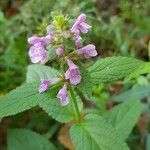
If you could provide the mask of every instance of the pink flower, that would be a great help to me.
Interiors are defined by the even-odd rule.
[[[59,90],[58,95],[57,93],[57,98],[58,98],[62,106],[66,106],[69,102],[69,100],[67,88],[66,84],[64,84],[63,88]]]
[[[71,84],[75,85],[79,84],[81,80],[81,76],[79,68],[70,60],[68,59],[67,61],[69,68],[66,72],[65,75],[65,79],[69,79]]]
[[[97,56],[97,52],[94,45],[92,44],[90,44],[86,46],[77,50],[77,53],[83,55],[84,55],[85,58],[88,58]]]
[[[37,63],[44,64],[47,57],[48,53],[43,46],[39,45],[35,44],[37,45],[32,46],[29,50],[29,56],[32,62],[33,63]]]
[[[56,49],[56,53],[58,56],[62,56],[64,52],[64,49],[61,47],[60,47]]]
[[[78,48],[82,47],[82,40],[81,42],[82,38],[79,36],[78,35],[75,39],[75,44]]]
[[[48,87],[51,82],[50,80],[41,80],[41,83],[38,90],[40,92],[38,93],[42,93],[46,91],[47,91]]]
[[[85,22],[86,20],[86,15],[85,14],[81,14],[77,19],[76,21],[73,25],[71,29],[71,32],[75,33],[75,35],[79,35],[80,32],[85,33],[89,32],[87,31],[92,27]]]
[[[28,43],[32,45],[38,44],[39,45],[44,46],[49,43],[49,38],[47,37],[43,37],[33,36],[28,38]]]

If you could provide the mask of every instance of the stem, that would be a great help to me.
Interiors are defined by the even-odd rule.
[[[74,94],[74,90],[72,86],[69,86],[70,93],[72,98],[73,106],[76,118],[77,123],[81,123],[81,121],[79,109],[78,107],[76,98]]]

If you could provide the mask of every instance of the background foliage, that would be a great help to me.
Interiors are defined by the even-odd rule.
[[[42,35],[45,32],[44,29],[47,24],[51,22],[51,12],[55,12],[59,10],[64,14],[74,18],[81,12],[87,13],[88,20],[92,26],[92,30],[87,36],[86,41],[90,42],[95,44],[99,53],[99,58],[104,58],[107,56],[127,56],[142,59],[140,60],[149,61],[150,55],[150,48],[147,47],[150,39],[150,11],[150,0],[113,0],[115,1],[107,0],[64,0],[1,0],[0,3],[0,60],[0,95],[3,95],[16,87],[25,81],[25,74],[27,71],[27,66],[30,62],[28,59],[28,50],[27,37],[33,34],[38,34]],[[117,129],[119,132],[121,125],[123,131],[119,138],[126,138],[130,149],[136,150],[141,149],[150,149],[149,124],[149,105],[150,101],[149,86],[150,74],[140,75],[142,69],[143,73],[150,72],[149,64],[147,63],[140,68],[133,76],[136,74],[137,78],[130,77],[123,80],[119,80],[109,83],[101,83],[93,87],[93,91],[92,102],[85,102],[85,111],[87,114],[91,111],[102,115],[114,126],[118,121]],[[22,134],[26,134],[28,132],[35,138],[41,135],[37,135],[33,132],[35,131],[42,135],[41,140],[44,143],[51,141],[61,150],[68,148],[72,149],[72,144],[68,139],[69,131],[68,129],[71,123],[64,126],[52,119],[54,113],[50,112],[51,118],[38,107],[33,108],[35,109],[1,120],[0,126],[0,149],[6,149],[6,140],[8,137],[8,148],[11,147],[14,138],[19,138],[19,134],[15,128],[25,128],[33,130],[33,131],[28,131],[22,129]],[[124,119],[118,116],[126,110],[132,114],[133,108],[137,109],[133,124],[129,121],[132,120],[132,115],[125,114]],[[126,101],[131,101],[121,104],[123,108],[120,113],[116,106],[110,116],[106,111],[119,103]],[[83,128],[78,126],[73,126],[71,132],[75,131],[71,138],[75,140],[75,132],[79,131],[84,132]],[[88,120],[93,117],[87,115],[87,122],[84,124],[88,124],[87,129],[89,133],[94,134],[90,131],[94,130]],[[125,122],[128,122],[132,132],[128,137],[128,133],[123,126],[124,122],[125,117]],[[134,100],[142,101],[142,114],[139,120],[139,122],[137,117],[141,109],[138,103],[133,103]],[[58,119],[64,122],[72,117],[71,113],[69,117],[59,116]],[[44,109],[49,112],[48,108],[46,106],[52,104],[46,104],[44,102],[39,105]],[[97,118],[97,123],[101,121],[101,128],[106,127],[101,118]],[[130,65],[136,66],[139,62],[133,62],[128,61]],[[112,69],[103,78],[104,81],[108,79],[106,76],[112,73]],[[28,75],[32,70],[32,64],[28,69]],[[57,68],[56,64],[51,63],[51,66],[55,66]],[[92,64],[94,60],[92,60],[87,63]],[[78,145],[78,141],[74,140],[73,141]],[[111,122],[115,118],[117,122]],[[55,147],[48,142],[49,146]],[[17,137],[12,137],[14,133]],[[6,110],[5,114],[10,113]],[[101,70],[96,70],[100,73],[101,73]],[[110,132],[113,132],[110,126]],[[127,73],[126,69],[123,74]],[[133,125],[135,125],[134,129],[132,130]],[[26,91],[22,94],[26,95]],[[35,98],[38,96],[35,93]],[[108,65],[106,60],[106,67]],[[38,105],[33,103],[32,103],[32,105]],[[31,90],[30,92],[36,92]],[[99,134],[102,134],[101,130]]]

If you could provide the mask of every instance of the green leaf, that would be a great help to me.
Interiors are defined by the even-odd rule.
[[[57,78],[58,75],[60,75],[59,71],[58,71],[55,69],[47,66],[36,64],[32,65],[29,65],[27,73],[27,80],[26,78],[27,82],[41,81],[39,80],[43,79],[50,79]]]
[[[39,134],[35,132],[25,129],[12,129],[14,130],[9,130],[8,135],[8,150],[56,150],[56,149],[52,143],[51,143],[45,138]]]
[[[150,73],[150,63],[148,62],[146,62],[144,63],[133,72],[130,74],[129,79],[132,78],[138,77],[139,75],[143,74]]]
[[[117,135],[114,128],[108,123],[106,123],[104,119],[101,117],[97,115],[90,115],[92,114],[85,116],[85,122],[81,124],[73,125],[75,126],[71,127],[70,134],[71,134],[71,138],[76,149],[77,150],[128,150],[127,144],[123,142]]]
[[[63,123],[66,122],[70,121],[71,120],[75,117],[75,115],[73,111],[73,107],[72,100],[69,94],[70,103],[69,101],[69,104],[66,106],[61,106],[58,99],[54,98],[56,99],[52,99],[48,101],[46,100],[41,101],[39,104],[39,106],[53,118],[58,121]],[[82,110],[83,106],[83,104],[80,98],[78,97],[76,97],[76,98],[78,102],[78,106],[80,111]]]
[[[60,85],[55,85],[50,88],[49,89],[47,92],[43,93],[42,94],[38,92],[39,83],[34,83],[36,82],[32,83],[27,83],[21,86],[14,90],[13,90],[5,96],[1,98],[0,103],[0,118],[16,114],[32,108],[38,105],[51,116],[55,119],[61,122],[65,122],[69,121],[74,118],[73,110],[72,107],[71,102],[68,106],[62,107],[59,102],[56,98],[57,92],[58,94],[58,89],[60,89]],[[79,99],[79,104],[81,110],[82,108],[82,103]]]
[[[139,86],[132,89],[130,89],[126,91],[121,93],[121,94],[114,96],[113,96],[109,99],[120,102],[128,100],[136,100],[146,97],[150,96],[150,86],[148,85],[144,86]]]
[[[21,112],[29,109],[38,105],[38,102],[43,99],[43,95],[39,96],[41,95],[36,91],[38,90],[37,88],[39,84],[40,83],[33,83],[31,84],[27,83],[25,84],[24,84],[2,97],[0,101],[0,117],[4,117],[12,115],[14,115]]]
[[[120,79],[128,76],[142,65],[144,62],[141,61],[133,58],[124,57],[120,56],[116,57],[110,57],[98,60],[94,65],[89,68],[90,74],[91,72],[91,76],[96,84],[97,83],[112,81]]]
[[[78,86],[79,90],[84,94],[85,94],[85,96],[91,97],[92,93],[93,82],[89,72],[83,65],[79,64],[77,65],[80,67],[81,77],[82,77],[81,82]]]
[[[128,101],[121,104],[115,107],[109,111],[104,115],[104,117],[107,121],[109,123],[116,129],[116,131],[121,139],[125,140],[128,136],[132,130],[136,123],[141,113],[142,109],[142,107],[140,101],[136,100],[137,101],[133,100],[134,101]]]

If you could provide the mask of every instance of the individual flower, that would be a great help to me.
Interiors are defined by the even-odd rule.
[[[86,15],[85,14],[81,14],[77,19],[76,21],[73,25],[71,29],[71,32],[77,34],[75,35],[79,35],[80,32],[85,33],[89,32],[87,31],[92,27],[85,22],[86,20]]]
[[[49,42],[49,37],[43,37],[33,36],[28,38],[28,43],[32,45],[36,45],[37,44],[43,46],[47,45]]]
[[[57,95],[58,100],[59,98],[60,103],[62,106],[66,106],[69,102],[69,100],[67,88],[66,84],[64,84],[63,88],[59,90],[58,94]]]
[[[84,55],[85,58],[88,58],[97,56],[97,52],[94,45],[92,44],[90,44],[86,46],[77,50],[77,53],[80,55]]]
[[[43,64],[47,61],[46,60],[48,53],[43,46],[37,44],[33,46],[29,49],[29,56],[33,64],[34,63],[38,63]]]
[[[75,45],[79,48],[83,47],[82,46],[82,38],[79,36],[78,35],[75,39]]]
[[[65,79],[69,79],[71,84],[76,85],[80,83],[81,79],[81,74],[79,69],[72,61],[68,59],[67,61],[69,68],[66,72],[65,75]]]
[[[64,52],[64,49],[61,47],[59,47],[56,49],[56,53],[58,56],[62,56]]]
[[[41,80],[41,83],[38,90],[40,94],[41,93],[42,93],[48,90],[48,87],[51,82],[50,80]]]

